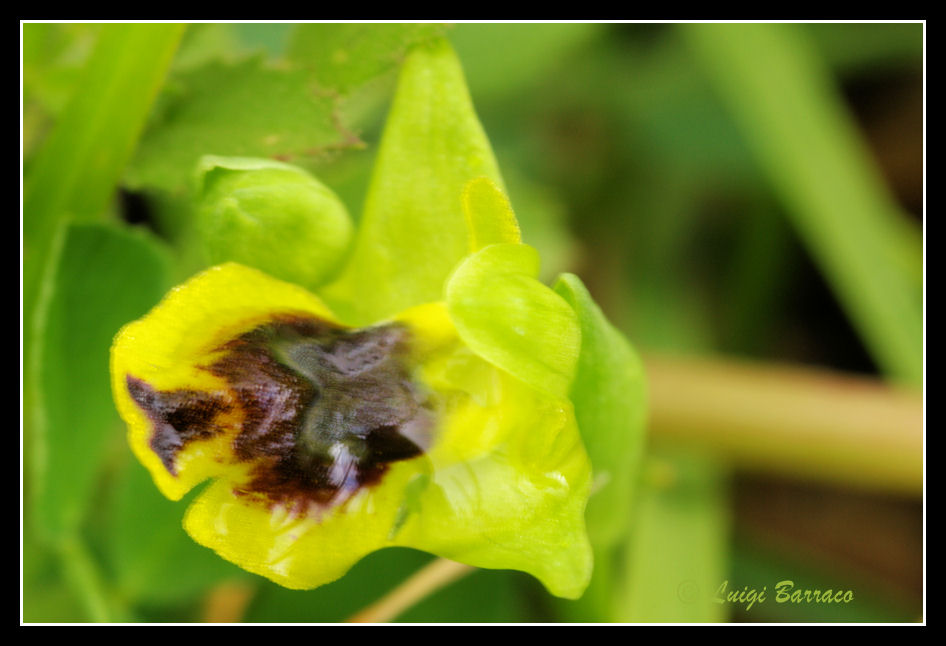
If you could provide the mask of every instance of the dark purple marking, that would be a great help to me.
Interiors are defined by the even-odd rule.
[[[231,408],[223,398],[199,391],[186,390],[168,391],[157,391],[144,381],[128,375],[126,379],[128,391],[133,400],[143,409],[154,425],[150,446],[171,474],[176,475],[174,460],[177,454],[187,442],[197,439],[207,439],[223,430],[213,422],[218,413],[227,411]]]
[[[354,331],[312,317],[278,316],[218,348],[225,354],[205,369],[226,381],[229,387],[227,398],[193,391],[158,392],[133,377],[128,377],[129,391],[156,426],[150,444],[172,474],[174,456],[190,440],[209,437],[220,430],[213,423],[218,414],[236,407],[244,413],[242,424],[231,445],[238,461],[253,463],[252,479],[234,492],[269,504],[283,504],[296,513],[304,513],[311,503],[324,506],[342,503],[360,488],[378,483],[391,462],[413,458],[429,447],[432,417],[423,393],[413,383],[405,363],[409,331],[397,323]]]

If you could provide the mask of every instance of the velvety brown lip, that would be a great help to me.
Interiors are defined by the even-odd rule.
[[[160,458],[166,469],[172,474],[176,475],[174,460],[178,452],[189,442],[196,439],[207,439],[222,430],[213,423],[219,413],[228,411],[231,407],[226,400],[200,391],[182,390],[162,392],[154,389],[144,381],[129,375],[125,380],[130,396],[145,412],[153,424],[153,431],[150,441],[150,447]]]
[[[353,331],[313,317],[282,314],[221,346],[222,356],[205,368],[228,383],[226,392],[208,393],[191,390],[158,391],[131,375],[126,380],[132,399],[144,410],[155,427],[149,444],[172,474],[177,453],[190,442],[222,432],[218,416],[234,409],[242,411],[242,423],[232,442],[234,460],[252,464],[251,479],[233,490],[239,495],[255,498],[268,505],[281,504],[300,513],[313,503],[324,506],[341,502],[362,487],[378,483],[391,463],[420,455],[429,445],[432,417],[422,392],[411,380],[405,360],[410,331],[397,323]]]

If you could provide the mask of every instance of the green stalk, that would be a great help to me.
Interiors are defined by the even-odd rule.
[[[889,193],[841,100],[827,69],[796,24],[701,24],[683,26],[683,31],[711,77],[786,206],[795,225],[878,364],[891,377],[916,386],[922,382],[922,338],[921,293],[917,278],[921,257],[915,227],[911,227]]]
[[[59,224],[69,216],[81,221],[103,217],[125,166],[132,154],[150,110],[184,30],[184,24],[110,24],[104,26],[75,95],[37,156],[25,181],[23,202],[24,270],[24,332],[26,336],[24,366],[30,367],[30,338],[36,338],[34,315],[43,275],[50,263],[55,262],[55,234]]]
[[[703,359],[674,359],[649,356],[645,361],[650,387],[650,429],[655,443],[668,439],[687,446],[701,447],[742,468],[880,491],[919,496],[923,488],[923,402],[920,393],[897,389],[872,379],[807,368]]]
[[[615,610],[613,621],[686,623],[721,622],[727,620],[727,610],[712,600],[712,590],[724,579],[729,557],[728,537],[730,524],[726,469],[699,451],[651,449],[647,456],[635,505],[635,521],[623,546],[626,576],[615,582],[613,595]]]
[[[85,607],[89,620],[98,623],[120,622],[127,619],[127,613],[109,594],[101,573],[95,560],[88,551],[82,540],[73,535],[62,540],[58,545],[60,558],[63,564],[63,569],[66,580],[75,592],[77,597]]]

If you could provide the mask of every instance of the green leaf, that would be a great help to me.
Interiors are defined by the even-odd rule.
[[[230,60],[239,50],[239,40],[235,32],[235,24],[196,23],[188,25],[172,64],[172,74],[200,67],[213,60]]]
[[[290,59],[308,66],[314,70],[319,87],[344,94],[356,87],[394,68],[403,58],[411,45],[434,39],[443,33],[445,26],[433,24],[363,23],[359,24],[312,23],[297,26],[291,38],[288,54]]]
[[[109,24],[101,28],[99,39],[78,83],[78,88],[55,127],[31,164],[23,189],[23,228],[25,261],[23,274],[24,362],[28,387],[34,388],[33,355],[37,335],[35,313],[43,275],[51,270],[49,264],[57,252],[57,232],[66,217],[88,220],[103,217],[123,169],[131,155],[156,94],[163,80],[183,30],[183,25],[161,24]],[[24,36],[36,37],[37,33],[30,29]],[[33,407],[26,394],[25,409]]]
[[[640,358],[617,329],[609,323],[578,277],[566,273],[556,282],[555,291],[568,302],[577,314],[581,330],[581,348],[571,396],[582,437],[593,466],[595,486],[586,511],[590,541],[596,546],[613,545],[627,530],[634,491],[644,446],[647,397],[644,371]]]
[[[170,603],[194,598],[225,578],[248,578],[247,574],[232,564],[218,557],[214,552],[195,543],[186,533],[181,524],[181,509],[178,503],[167,499],[159,493],[147,471],[134,461],[129,461],[116,480],[116,489],[109,515],[111,526],[108,536],[107,556],[115,575],[115,586],[121,594],[137,603]]]
[[[24,186],[24,235],[35,240],[49,235],[60,217],[67,212],[81,219],[100,218],[112,196],[117,179],[132,152],[143,124],[183,31],[183,25],[117,25],[103,27],[100,39],[80,81],[79,88],[33,166]]]
[[[388,317],[413,305],[441,300],[445,278],[470,251],[470,236],[462,201],[463,190],[471,179],[484,176],[501,186],[500,174],[488,141],[474,112],[459,62],[446,40],[415,47],[404,62],[396,94],[382,140],[354,249],[341,279],[324,293],[345,321],[354,324],[366,324]]]
[[[36,586],[29,590],[25,590],[22,601],[22,623],[77,623],[85,620],[82,605],[67,587],[55,585]]]
[[[21,618],[24,623],[45,622],[76,622],[85,620],[82,601],[65,585],[56,552],[39,540],[35,533],[35,527],[28,517],[24,517],[21,536]]]
[[[285,54],[291,33],[297,25],[290,23],[235,23],[230,25],[240,41],[241,47],[253,50],[262,50],[271,58],[281,57]]]
[[[724,475],[713,462],[701,456],[681,451],[662,451],[649,456],[635,514],[633,529],[625,547],[626,578],[615,594],[617,613],[615,620],[629,622],[725,622],[727,609],[713,600],[714,593],[726,577],[727,567],[728,514]]]
[[[102,26],[92,24],[44,23],[22,23],[22,112],[23,155],[24,169],[28,175],[32,152],[48,133],[49,128],[74,94],[84,66]]]
[[[72,224],[64,229],[60,258],[46,284],[47,291],[38,314],[43,333],[38,358],[38,405],[34,443],[36,520],[45,537],[55,539],[75,529],[86,511],[108,444],[121,438],[120,422],[112,400],[109,376],[109,350],[113,336],[123,324],[143,314],[159,299],[169,285],[169,263],[164,251],[145,236],[104,225]]]
[[[213,62],[178,77],[179,90],[175,96],[169,98],[159,119],[147,131],[126,177],[129,186],[167,189],[171,191],[182,190],[188,183],[199,158],[204,155],[267,157],[286,160],[301,157],[315,158],[343,150],[362,146],[362,142],[339,123],[335,98],[316,91],[307,70],[267,68],[260,57],[232,64]]]
[[[572,382],[581,343],[581,334],[576,314],[564,299],[537,280],[539,259],[534,249],[523,244],[495,244],[484,248],[464,261],[449,279],[446,289],[446,300],[448,309],[461,338],[474,352],[541,391],[560,396],[567,394]]]
[[[921,286],[917,279],[922,258],[919,237],[889,193],[826,68],[797,24],[701,24],[684,26],[684,33],[732,112],[803,239],[876,361],[889,375],[915,386],[923,381]]]

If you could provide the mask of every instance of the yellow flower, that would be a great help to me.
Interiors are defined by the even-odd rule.
[[[233,261],[212,267],[169,293],[147,316],[122,328],[112,345],[112,389],[133,449],[166,497],[177,499],[206,479],[213,480],[190,505],[183,523],[189,535],[227,559],[290,588],[312,588],[339,578],[365,554],[389,546],[412,547],[478,567],[522,570],[535,575],[555,595],[578,598],[589,582],[592,562],[584,515],[592,469],[576,422],[575,401],[590,430],[610,430],[593,411],[609,411],[610,400],[570,399],[578,370],[587,389],[609,380],[609,371],[587,370],[612,345],[582,287],[565,277],[555,292],[538,281],[538,253],[523,243],[488,142],[476,118],[455,56],[446,40],[417,45],[406,58],[356,235],[350,247],[333,200],[313,199],[314,180],[269,163],[243,159],[206,158],[198,170],[204,236],[239,235],[238,254],[227,238],[207,241],[207,248],[319,290],[318,295]],[[322,263],[315,277],[305,268],[308,254]],[[296,224],[317,233],[296,240]],[[612,443],[599,443],[591,448],[605,455]],[[612,508],[598,504],[597,520]],[[587,355],[581,338],[586,327],[589,341]]]
[[[491,291],[483,266],[529,254],[522,244],[493,244],[466,259],[448,281],[445,301],[419,305],[365,328],[344,326],[319,298],[303,289],[233,262],[213,267],[171,291],[147,316],[122,328],[111,351],[113,391],[135,453],[166,497],[178,499],[203,480],[214,479],[189,507],[183,525],[192,538],[242,567],[291,588],[308,589],[339,578],[366,553],[389,546],[410,546],[479,567],[521,569],[539,578],[554,595],[579,597],[590,577],[591,559],[583,516],[590,485],[590,467],[566,391],[552,371],[520,361],[510,372],[509,339],[497,338],[510,328],[471,315],[500,308],[569,307],[547,288],[536,300],[522,284],[524,274],[510,270]],[[557,333],[577,357],[577,329]]]

